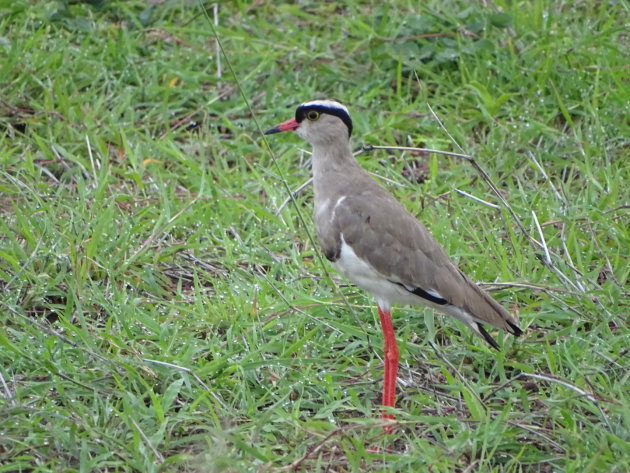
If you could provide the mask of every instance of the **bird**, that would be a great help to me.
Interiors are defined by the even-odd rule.
[[[265,136],[291,130],[311,145],[314,198],[314,222],[319,243],[324,256],[337,271],[351,282],[374,296],[383,334],[383,350],[384,376],[381,404],[381,417],[388,420],[384,427],[386,432],[391,433],[394,416],[391,411],[395,406],[396,384],[399,360],[399,353],[391,315],[392,304],[424,305],[457,319],[497,350],[499,346],[483,326],[487,324],[517,336],[522,334],[517,316],[510,313],[461,271],[450,259],[443,248],[423,225],[364,169],[354,157],[351,146],[353,123],[347,107],[332,99],[316,99],[298,105],[294,117],[264,131]]]

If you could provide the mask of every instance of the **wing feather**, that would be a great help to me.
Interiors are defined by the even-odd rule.
[[[475,284],[451,262],[442,247],[421,223],[374,181],[375,186],[366,186],[364,191],[349,192],[336,208],[332,220],[317,223],[319,237],[326,256],[339,254],[340,234],[359,257],[363,259],[390,281],[401,285],[421,297],[438,293],[439,298],[471,315],[477,323],[487,323],[516,335],[520,333],[517,319]],[[471,327],[487,339],[477,327]]]

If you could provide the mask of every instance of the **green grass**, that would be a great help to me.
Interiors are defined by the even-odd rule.
[[[628,317],[630,169],[627,2],[533,0],[526,2],[400,1],[390,2],[228,2],[220,5],[217,31],[239,84],[223,60],[220,79],[212,29],[198,2],[192,1],[0,1],[0,321],[0,472],[261,471],[630,472]],[[307,188],[276,215],[287,194],[308,179],[306,144],[289,135],[274,135],[267,145],[259,131],[290,117],[297,103],[318,96],[334,96],[349,105],[355,124],[354,145],[421,146],[473,155],[513,211],[493,208],[456,192],[455,188],[498,206],[500,200],[466,160],[413,152],[374,151],[358,157],[432,232],[473,280],[487,282],[498,300],[520,315],[524,336],[517,340],[497,334],[504,350],[496,354],[457,323],[424,309],[397,308],[394,315],[402,357],[395,434],[383,436],[378,417],[382,370],[380,331],[370,297],[339,279],[321,260],[311,240],[311,191]],[[540,231],[552,256],[545,262]]]

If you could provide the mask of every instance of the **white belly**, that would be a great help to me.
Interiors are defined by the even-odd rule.
[[[352,248],[346,244],[342,234],[341,238],[342,244],[339,258],[332,264],[335,269],[353,283],[370,293],[374,296],[379,306],[383,309],[389,309],[393,303],[417,305],[422,304],[440,309],[440,307],[422,299],[408,291],[399,285],[392,282],[388,279],[395,280],[395,277],[390,277],[382,274],[375,270],[370,264],[358,257]]]
[[[384,275],[380,273],[367,262],[358,257],[352,247],[346,244],[342,234],[340,257],[331,265],[340,273],[356,285],[370,293],[374,296],[380,308],[384,310],[390,310],[392,304],[423,305],[457,318],[478,333],[477,322],[483,323],[483,321],[476,319],[469,313],[460,308],[450,304],[442,305],[436,304],[411,292],[404,287],[391,281],[398,281],[396,275]],[[440,294],[429,288],[422,288],[435,297],[442,298]]]

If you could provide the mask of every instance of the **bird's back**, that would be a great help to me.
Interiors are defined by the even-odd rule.
[[[398,286],[391,293],[394,302],[426,304],[462,320],[487,339],[485,332],[477,325],[486,323],[514,334],[519,334],[518,319],[508,312],[453,264],[442,247],[425,227],[364,170],[352,173],[352,179],[342,176],[316,176],[326,182],[327,209],[316,211],[315,217],[320,242],[327,258],[333,261],[341,256],[342,244],[348,245],[356,256],[373,268],[376,277],[384,283]],[[348,271],[347,277],[352,280],[352,273]],[[395,299],[395,294],[401,294],[400,300]],[[414,296],[405,297],[409,293]]]

